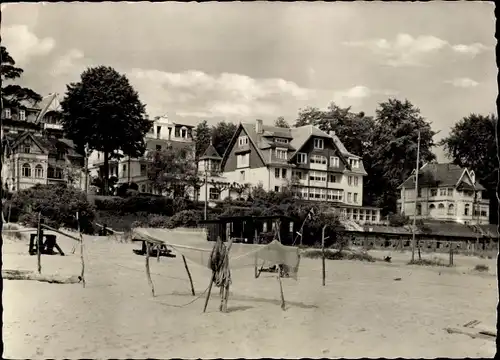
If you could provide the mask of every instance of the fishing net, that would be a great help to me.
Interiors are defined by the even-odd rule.
[[[288,270],[288,275],[292,278],[296,280],[300,262],[299,249],[295,247],[283,245],[279,242],[275,240],[268,244],[251,244],[233,243],[229,255],[229,265],[231,269],[239,269],[259,267],[265,264],[280,264],[285,265]],[[148,241],[157,244],[163,244],[170,247],[183,256],[189,261],[210,269],[210,257],[215,243],[206,240],[206,233],[202,232],[192,232],[151,228],[136,228],[132,230],[132,239]]]

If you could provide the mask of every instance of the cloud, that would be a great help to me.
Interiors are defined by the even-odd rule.
[[[337,105],[342,106],[356,106],[361,104],[363,100],[376,95],[380,95],[391,96],[396,94],[396,92],[391,90],[375,89],[371,89],[363,85],[358,85],[347,89],[334,92],[333,96],[333,100]]]
[[[457,78],[455,79],[446,81],[444,82],[452,85],[456,87],[468,88],[473,87],[475,87],[480,84],[479,83],[469,78]]]
[[[131,82],[147,103],[148,109],[152,116],[174,110],[178,115],[187,116],[210,117],[237,116],[274,116],[281,106],[299,101],[305,101],[314,95],[314,90],[303,88],[293,82],[277,78],[255,79],[245,75],[230,73],[224,73],[213,75],[193,70],[177,73],[163,72],[158,70],[136,69],[127,72]]]
[[[31,32],[27,25],[14,25],[4,29],[2,33],[2,39],[9,52],[16,62],[18,64],[22,66],[29,62],[32,57],[40,56],[44,56],[50,53],[55,48],[55,40],[49,37],[41,39]]]
[[[63,75],[68,75],[74,73],[76,69],[80,64],[81,60],[84,58],[84,54],[81,50],[77,49],[71,49],[66,53],[56,60],[53,66],[53,73],[58,76]]]
[[[380,56],[384,59],[386,64],[394,67],[405,66],[420,66],[424,65],[423,60],[425,56],[449,48],[455,53],[464,54],[469,54],[474,56],[490,48],[480,43],[476,43],[468,45],[459,44],[453,45],[446,41],[431,35],[424,35],[416,37],[403,33],[399,33],[393,41],[381,38],[364,41],[344,42],[343,44],[349,46],[366,48],[375,54]]]

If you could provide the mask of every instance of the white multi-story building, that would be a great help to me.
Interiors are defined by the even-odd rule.
[[[416,219],[430,219],[452,221],[468,224],[489,224],[489,200],[482,198],[482,194],[485,189],[480,183],[476,181],[474,171],[451,164],[428,163],[423,165],[419,170],[418,187],[418,197],[415,196],[415,172],[399,186],[400,194],[398,201],[399,212],[412,217],[416,211]]]

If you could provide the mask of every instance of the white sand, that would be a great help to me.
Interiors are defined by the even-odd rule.
[[[327,284],[321,287],[321,261],[302,259],[298,281],[283,279],[287,310],[282,312],[279,305],[279,285],[275,276],[263,273],[259,279],[254,279],[253,269],[234,270],[227,315],[218,311],[220,301],[218,289],[214,288],[207,312],[202,314],[204,297],[185,307],[177,308],[167,304],[185,304],[193,299],[181,257],[150,261],[157,297],[152,298],[145,275],[144,258],[131,252],[140,245],[86,240],[86,289],[79,284],[63,285],[42,283],[33,281],[4,281],[3,301],[4,311],[4,358],[168,358],[337,357],[494,357],[496,342],[445,332],[444,327],[459,327],[472,320],[480,320],[483,327],[495,329],[497,300],[496,275],[496,259],[492,260],[455,256],[456,267],[452,269],[406,266],[410,254],[392,253],[394,263],[365,263],[354,261],[327,261]],[[74,242],[60,238],[59,242],[68,256],[42,256],[42,273],[76,275],[80,273],[79,248],[71,255]],[[3,248],[3,269],[36,270],[36,256],[29,256],[27,241],[5,241]],[[190,263],[197,294],[208,288],[209,270]],[[471,271],[475,264],[488,264],[490,269],[488,274],[477,274]],[[371,252],[380,255],[386,252]]]

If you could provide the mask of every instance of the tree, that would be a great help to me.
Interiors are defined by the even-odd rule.
[[[214,146],[220,155],[223,156],[229,144],[237,129],[236,125],[232,123],[222,121],[212,128],[212,139]]]
[[[496,194],[499,166],[497,155],[497,146],[495,136],[495,131],[497,131],[498,121],[497,117],[492,114],[485,116],[477,114],[470,114],[456,123],[447,137],[440,141],[439,145],[444,146],[445,151],[455,164],[472,170],[476,173],[476,178],[486,189],[486,196],[490,201],[490,223],[498,223],[498,200]]]
[[[1,87],[3,107],[14,107],[20,104],[20,102],[27,101],[32,103],[33,105],[42,100],[41,95],[29,88],[14,84],[4,84],[20,78],[24,71],[23,69],[15,66],[15,61],[4,46],[0,46],[1,58],[1,62],[0,66],[2,86]]]
[[[120,74],[111,67],[99,66],[84,71],[79,82],[69,84],[64,98],[61,102],[63,127],[69,138],[73,140],[77,146],[81,148],[87,143],[90,150],[96,150],[104,153],[104,191],[108,192],[109,162],[111,156],[117,156],[119,151],[132,157],[138,157],[144,154],[146,147],[144,140],[145,136],[153,124],[145,116],[145,107],[141,102],[137,93],[130,84],[126,76]]]
[[[194,135],[195,145],[196,159],[199,159],[203,154],[209,145],[212,135],[212,129],[208,125],[206,120],[199,123],[195,129],[195,137]]]
[[[159,192],[176,197],[186,197],[189,185],[194,183],[198,177],[196,165],[190,151],[186,148],[178,149],[168,148],[161,151],[157,151],[149,154],[149,158],[150,162],[148,172],[148,177],[152,182],[153,187]]]
[[[286,120],[285,121],[284,117],[280,116],[275,121],[274,126],[284,128],[290,128],[290,126]]]
[[[371,142],[371,151],[368,160],[369,168],[364,190],[375,205],[381,207],[384,214],[395,212],[398,195],[397,187],[409,176],[416,166],[418,131],[421,135],[420,148],[420,166],[435,159],[432,149],[434,145],[433,137],[436,133],[432,130],[429,122],[421,116],[420,110],[407,100],[403,101],[395,99],[389,99],[388,101],[380,103],[376,111],[376,117]]]

